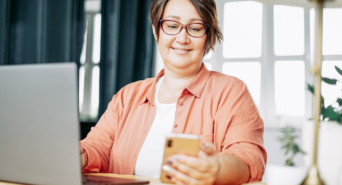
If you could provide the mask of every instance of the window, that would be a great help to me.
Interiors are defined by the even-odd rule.
[[[224,37],[223,46],[223,56],[226,58],[240,58],[261,57],[261,43],[262,9],[262,4],[257,2],[249,1],[244,1],[242,2],[228,2],[224,4],[224,16],[223,33]],[[238,17],[238,19],[235,18]]]
[[[294,61],[276,61],[275,64],[274,71],[275,99],[274,99],[276,107],[275,111],[276,115],[302,116],[305,112],[305,105],[304,107],[305,101],[305,89],[303,85],[305,83],[304,78],[305,80],[304,73],[304,61],[298,61],[292,60]]]
[[[85,6],[86,4],[86,31],[84,40],[84,44],[81,57],[81,65],[79,71],[79,99],[80,121],[91,121],[96,120],[98,115],[99,99],[99,80],[100,70],[99,66],[100,58],[100,49],[101,27],[100,1],[96,0],[87,0]]]
[[[322,90],[321,92],[323,96],[325,99],[325,106],[330,105],[335,102],[336,102],[337,97],[342,98],[342,92],[336,89],[338,89],[342,89],[342,82],[341,75],[339,75],[336,71],[334,67],[337,66],[341,69],[342,69],[342,59],[341,59],[338,61],[333,60],[327,61],[323,61],[322,72],[322,76],[330,78],[338,79],[339,81],[337,84],[337,88],[336,87],[336,86],[329,85],[325,83],[322,83]]]
[[[273,20],[274,24],[274,54],[278,56],[300,55],[304,55],[304,9],[300,7],[294,7],[278,5],[275,5],[273,11],[274,9],[274,16]]]
[[[223,32],[224,40],[222,44],[216,46],[215,51],[210,53],[204,58],[204,62],[208,69],[222,72],[226,74],[238,77],[246,83],[253,98],[265,122],[265,126],[277,127],[284,123],[298,125],[312,116],[312,101],[313,97],[306,87],[307,83],[313,84],[313,76],[310,72],[313,50],[313,13],[309,4],[289,6],[273,4],[269,0],[267,4],[260,1],[221,0],[216,1],[220,26]],[[342,68],[342,47],[339,46],[342,41],[342,21],[342,8],[324,9],[323,63],[322,76],[339,78],[336,73],[334,67],[336,65]],[[337,96],[342,96],[341,92],[336,91],[336,89],[322,83],[322,95],[326,98],[326,102],[334,101]],[[157,60],[157,73],[162,67],[162,61],[160,57]]]
[[[336,101],[337,97],[342,98],[342,93],[338,89],[341,89],[342,83],[341,84],[342,79],[340,77],[337,73],[334,67],[337,66],[342,69],[342,50],[341,46],[342,40],[342,23],[336,20],[341,20],[342,16],[342,8],[332,8],[328,9],[324,9],[323,14],[323,51],[322,76],[332,78],[338,79],[339,81],[337,84],[338,88],[336,86],[332,86],[322,82],[322,86],[321,93],[325,100],[325,106],[330,105]],[[310,11],[311,20],[315,19],[314,18],[314,11]],[[311,30],[313,33],[313,26],[311,26]],[[312,44],[314,39],[311,36]]]
[[[305,118],[309,116],[311,109],[305,113],[305,75],[306,69],[304,59],[305,47],[304,26],[305,28],[304,19],[305,16],[303,7],[288,6],[280,5],[273,5],[273,14],[274,46],[272,54],[273,58],[271,62],[274,66],[274,72],[273,76],[274,80],[274,105],[275,115],[282,118],[286,117],[288,118],[296,116]]]
[[[326,9],[324,10],[323,23],[323,39],[324,37],[323,44],[323,54],[326,55],[342,55],[342,49],[341,45],[342,41],[342,22],[340,21],[342,18],[342,10],[341,8],[338,8],[334,9]]]

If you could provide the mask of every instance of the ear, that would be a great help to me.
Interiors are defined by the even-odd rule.
[[[158,40],[156,32],[155,27],[156,26],[152,25],[152,26],[153,33],[155,40],[159,41]]]

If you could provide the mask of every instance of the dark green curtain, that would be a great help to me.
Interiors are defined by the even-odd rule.
[[[0,0],[0,65],[17,64],[47,63],[66,62],[72,61],[79,63],[82,48],[84,33],[84,0]]]
[[[155,42],[153,36],[151,23],[149,19],[149,10],[152,0],[102,0],[102,26],[100,76],[100,94],[99,117],[104,112],[113,95],[121,88],[125,85],[134,81],[144,79],[153,75],[154,53]]]

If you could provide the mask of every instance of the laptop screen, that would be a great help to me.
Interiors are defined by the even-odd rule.
[[[81,184],[81,176],[79,148],[79,141],[80,137],[78,115],[77,67],[75,63],[62,63],[58,64],[44,64],[0,66],[0,146],[1,150],[0,165],[0,179],[6,181],[21,182],[33,184]]]

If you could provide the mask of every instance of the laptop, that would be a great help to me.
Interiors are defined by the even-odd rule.
[[[78,116],[78,108],[77,65],[74,63],[60,63],[58,64],[34,64],[18,65],[0,66],[0,181],[18,182],[28,184],[44,184],[73,185],[86,184],[82,175],[81,170],[79,144],[80,136],[80,132]],[[93,177],[89,176],[90,180],[89,184],[99,184],[104,181],[107,184],[148,184],[150,181],[135,179],[130,179],[115,177]],[[95,179],[94,183],[91,179]]]

